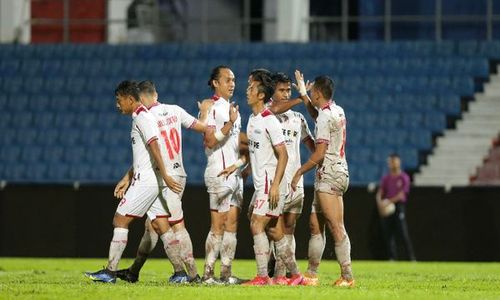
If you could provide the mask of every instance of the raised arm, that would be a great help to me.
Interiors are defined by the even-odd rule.
[[[304,103],[308,112],[315,121],[318,115],[318,112],[314,106],[313,106],[309,97],[307,93],[309,89],[313,86],[308,81],[306,85],[303,74],[298,70],[295,71],[296,84],[292,84],[296,88],[300,95],[300,97]]]
[[[197,132],[201,133],[205,133],[207,129],[208,119],[209,113],[213,105],[213,101],[210,99],[206,99],[198,103],[199,113],[197,121],[191,128],[192,129]]]
[[[270,107],[269,105],[269,110],[274,114],[280,114],[285,112],[289,110],[295,106],[303,102],[304,101],[300,98],[296,98],[288,101],[282,101],[278,103],[279,102],[273,101],[271,105]]]

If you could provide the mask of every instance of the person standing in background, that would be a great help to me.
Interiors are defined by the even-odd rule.
[[[405,208],[410,188],[410,177],[401,168],[401,160],[398,154],[393,153],[389,156],[387,161],[388,163],[389,173],[382,177],[378,191],[376,195],[377,206],[381,219],[381,223],[389,259],[396,260],[396,240],[402,241],[408,255],[409,260],[414,261],[416,260],[411,241],[409,235],[406,221]]]

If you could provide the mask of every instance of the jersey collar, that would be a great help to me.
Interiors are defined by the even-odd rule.
[[[147,107],[148,110],[152,108],[161,104],[160,102],[156,101],[156,102],[151,105],[152,106]]]

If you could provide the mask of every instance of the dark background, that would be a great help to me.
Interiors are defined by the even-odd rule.
[[[0,256],[59,257],[106,257],[112,235],[112,219],[117,203],[112,196],[113,186],[81,186],[78,190],[70,186],[44,185],[9,185],[0,192]],[[429,261],[500,261],[500,188],[453,188],[448,194],[441,188],[412,188],[407,210],[407,216],[410,233],[418,260]],[[349,190],[345,197],[345,222],[352,244],[352,259],[385,259],[385,254],[373,193],[363,188],[354,187]],[[184,195],[185,220],[193,242],[195,257],[204,257],[204,243],[210,225],[207,193],[204,187],[189,186]],[[245,203],[238,234],[237,258],[253,258],[253,244],[246,215],[246,207],[253,191],[249,187],[245,194]],[[308,229],[308,218],[312,196],[312,189],[308,188],[303,216],[299,220],[296,233],[297,258],[306,258],[309,234]],[[143,219],[132,224],[129,236],[129,243],[124,256],[133,258],[142,235]],[[334,256],[330,237],[323,257],[330,258]],[[160,246],[155,249],[154,256],[160,257],[165,256]]]

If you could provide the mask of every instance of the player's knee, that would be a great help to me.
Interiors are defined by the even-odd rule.
[[[332,232],[333,236],[336,241],[339,241],[343,240],[346,234],[345,228],[344,227],[342,223],[338,223],[333,227]]]

